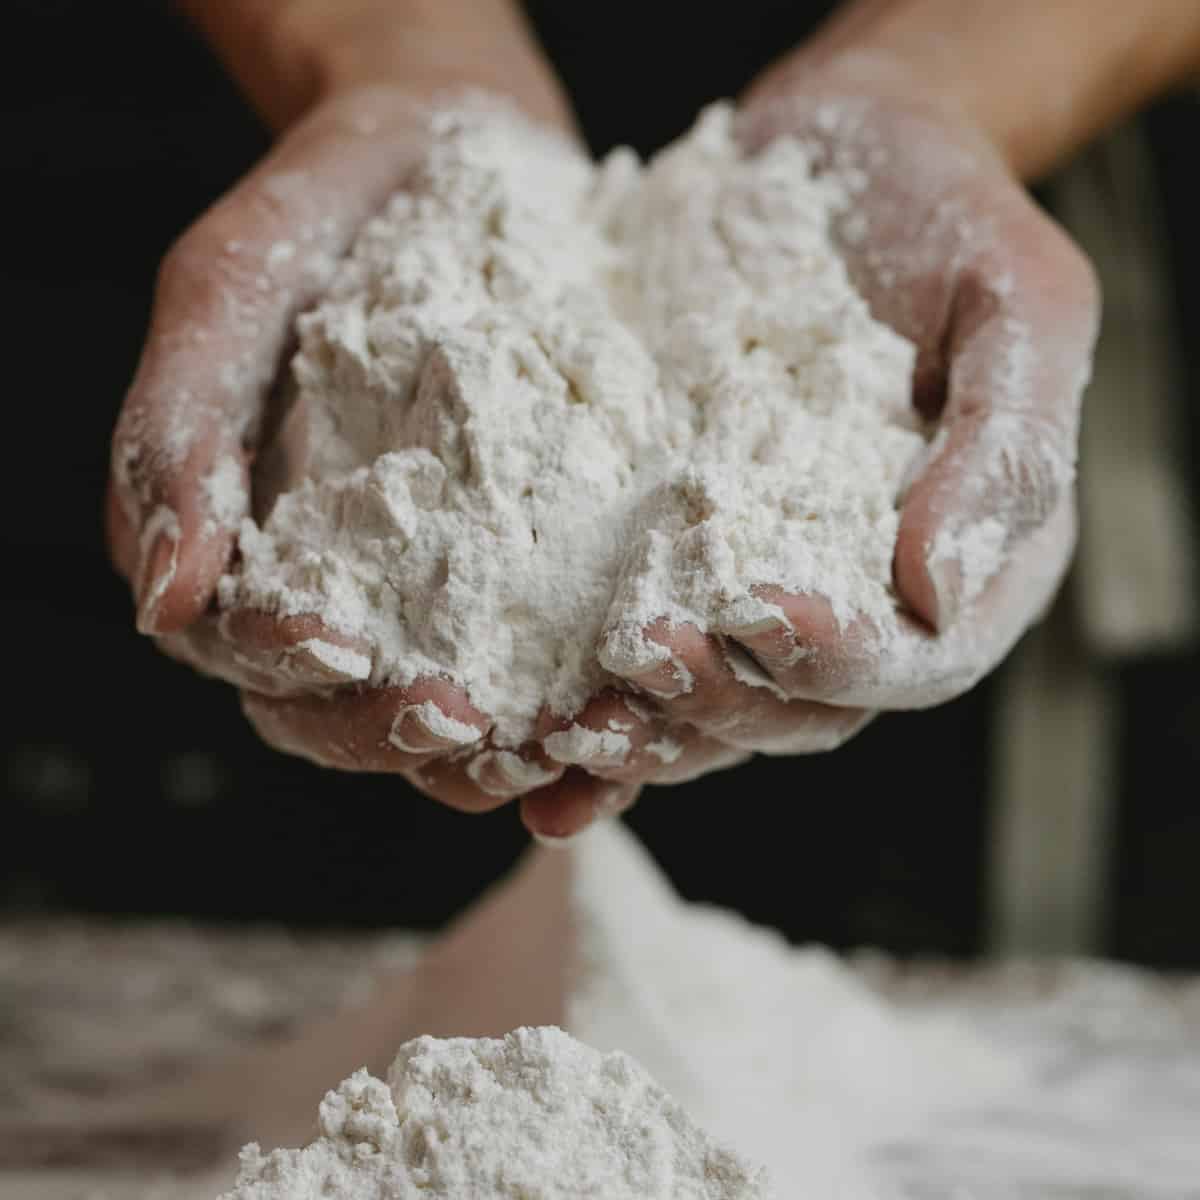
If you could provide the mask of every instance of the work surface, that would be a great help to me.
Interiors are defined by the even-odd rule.
[[[113,925],[59,922],[0,926],[0,1137],[34,1113],[64,1114],[96,1097],[113,1097],[240,1047],[281,1035],[305,1018],[362,1000],[380,971],[405,970],[421,958],[421,940],[408,934],[301,939],[276,931],[231,932],[160,924]],[[1094,963],[1011,964],[967,970],[935,964],[900,966],[878,956],[859,956],[856,963],[864,978],[904,1006],[959,1009],[991,1039],[1039,1056],[1055,1089],[1095,1090],[1133,1116],[1121,1159],[1128,1169],[1104,1189],[1103,1200],[1196,1200],[1200,1192],[1200,980],[1170,980]],[[0,1195],[6,1200],[211,1200],[232,1179],[230,1167],[187,1182],[82,1170],[0,1169]],[[923,1184],[897,1194],[960,1200],[998,1197],[1097,1198],[1101,1192],[1071,1187],[1069,1155],[1054,1186],[1012,1178],[1001,1190],[941,1191]],[[961,1139],[938,1151],[948,1167],[984,1152]],[[912,1178],[925,1175],[929,1160],[913,1163]],[[1028,1141],[1029,1130],[1013,1126],[1014,1141]],[[1088,1139],[1080,1137],[1075,1152],[1086,1157]],[[1189,1156],[1196,1157],[1197,1174],[1189,1175]],[[1162,1161],[1178,1147],[1174,1165]]]

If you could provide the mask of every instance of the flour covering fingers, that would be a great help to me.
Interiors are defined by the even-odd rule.
[[[332,101],[288,133],[260,165],[207,212],[169,251],[160,270],[149,334],[132,387],[122,407],[112,443],[112,490],[138,543],[137,562],[131,569],[141,631],[151,634],[179,631],[203,613],[227,564],[238,526],[250,507],[248,462],[268,415],[267,406],[297,314],[327,288],[335,264],[366,217],[380,205],[420,154],[425,131],[412,107],[399,107],[389,93],[361,93]]]
[[[296,475],[263,524],[242,524],[240,567],[221,583],[222,605],[319,614],[329,627],[372,644],[372,685],[404,686],[423,676],[449,679],[494,721],[491,744],[514,752],[534,734],[542,712],[573,719],[596,693],[663,653],[643,632],[659,617],[708,632],[749,624],[772,612],[754,593],[761,584],[830,595],[840,622],[864,613],[881,624],[894,619],[891,567],[902,481],[929,433],[910,403],[914,348],[875,320],[849,280],[829,228],[854,197],[835,173],[817,174],[809,146],[785,137],[749,158],[737,147],[728,105],[706,111],[692,133],[644,168],[624,150],[595,165],[566,140],[497,105],[476,100],[429,116],[429,154],[380,216],[366,226],[322,302],[300,320],[295,373],[304,425]],[[559,755],[578,759],[585,748],[558,738]]]

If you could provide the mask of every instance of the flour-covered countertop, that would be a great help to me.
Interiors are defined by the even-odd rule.
[[[0,1155],[0,1195],[6,1200],[210,1200],[232,1180],[229,1164],[181,1182],[153,1173],[13,1166],[20,1155],[12,1134],[34,1116],[52,1114],[61,1122],[74,1110],[192,1068],[223,1054],[281,1035],[311,1017],[366,1000],[379,976],[395,978],[421,961],[422,939],[407,933],[306,938],[267,929],[241,932],[182,925],[59,922],[0,925]],[[1016,963],[967,969],[936,963],[900,965],[878,955],[858,955],[853,963],[860,978],[905,1011],[961,1013],[989,1042],[1036,1066],[1046,1094],[1025,1113],[998,1112],[990,1124],[977,1118],[940,1129],[935,1143],[896,1146],[886,1167],[897,1196],[969,1200],[1028,1197],[1063,1200],[1196,1200],[1200,1195],[1200,980],[1169,979],[1100,963]],[[1098,1192],[1090,1159],[1100,1152],[1117,1164]],[[1126,1113],[1121,1130],[1113,1130],[1112,1113]]]

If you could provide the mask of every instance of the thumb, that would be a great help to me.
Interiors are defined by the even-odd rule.
[[[317,297],[358,228],[410,172],[426,126],[421,108],[393,88],[379,87],[339,95],[296,126],[258,167],[197,222],[166,255],[160,272],[146,347],[114,432],[111,466],[112,489],[126,532],[113,551],[135,588],[139,630],[149,634],[171,633],[188,626],[206,609],[229,559],[238,527],[250,510],[249,468],[263,425],[269,397],[286,353],[295,315]]]
[[[1098,322],[1098,292],[1089,264],[1062,233],[1030,206],[1012,236],[967,266],[959,280],[946,343],[947,397],[941,425],[922,470],[905,497],[894,562],[896,586],[911,608],[930,626],[944,633],[1010,561],[1018,548],[1039,531],[1069,498],[1073,484],[1081,400],[1088,379]]]

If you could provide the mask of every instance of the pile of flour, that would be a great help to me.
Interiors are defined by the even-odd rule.
[[[301,318],[294,373],[299,399],[284,433],[298,447],[289,484],[262,525],[243,524],[240,567],[222,582],[221,602],[288,614],[313,613],[372,652],[337,656],[342,675],[400,685],[429,674],[456,681],[494,722],[493,741],[506,747],[525,740],[541,707],[572,715],[611,674],[648,669],[668,653],[641,632],[658,617],[734,634],[775,611],[753,594],[759,584],[827,596],[841,621],[860,613],[884,628],[896,611],[890,583],[898,495],[927,438],[909,400],[914,348],[871,317],[834,248],[829,227],[853,202],[852,189],[833,173],[816,174],[810,147],[784,138],[750,159],[738,150],[729,106],[708,109],[690,134],[643,167],[626,151],[595,165],[570,143],[506,110],[473,105],[432,116],[425,163],[361,235],[318,308]]]
[[[533,969],[566,1029],[519,1029],[502,1039],[419,1038],[403,1047],[385,1085],[360,1070],[326,1098],[320,1113],[321,1136],[303,1150],[245,1151],[238,1185],[222,1200],[295,1200],[317,1194],[336,1200],[400,1200],[408,1195],[494,1197],[707,1200],[765,1196],[884,1200],[893,1196],[896,1163],[941,1147],[993,1130],[1000,1153],[1013,1143],[1011,1125],[994,1123],[997,1111],[1030,1111],[1030,1072],[951,1015],[903,1011],[875,994],[834,954],[818,948],[798,948],[731,912],[682,900],[642,846],[615,820],[597,824],[570,847],[564,872],[538,852],[457,931],[470,942],[473,922],[487,941],[474,975],[435,967],[422,983],[435,1010],[454,1007],[456,995],[439,1004],[437,988],[470,989],[482,998],[507,991],[506,971]],[[519,910],[531,904],[565,906],[571,929],[564,970],[530,968]]]
[[[334,1200],[415,1200],[419,1197],[488,1200],[768,1200],[766,1174],[708,1138],[634,1060],[619,1052],[601,1054],[554,1028],[522,1028],[501,1039],[417,1039],[402,1046],[385,1083],[360,1070],[327,1095],[319,1108],[320,1137],[302,1150],[278,1150],[264,1156],[252,1145],[243,1151],[238,1181],[222,1200],[293,1200],[319,1196]]]

